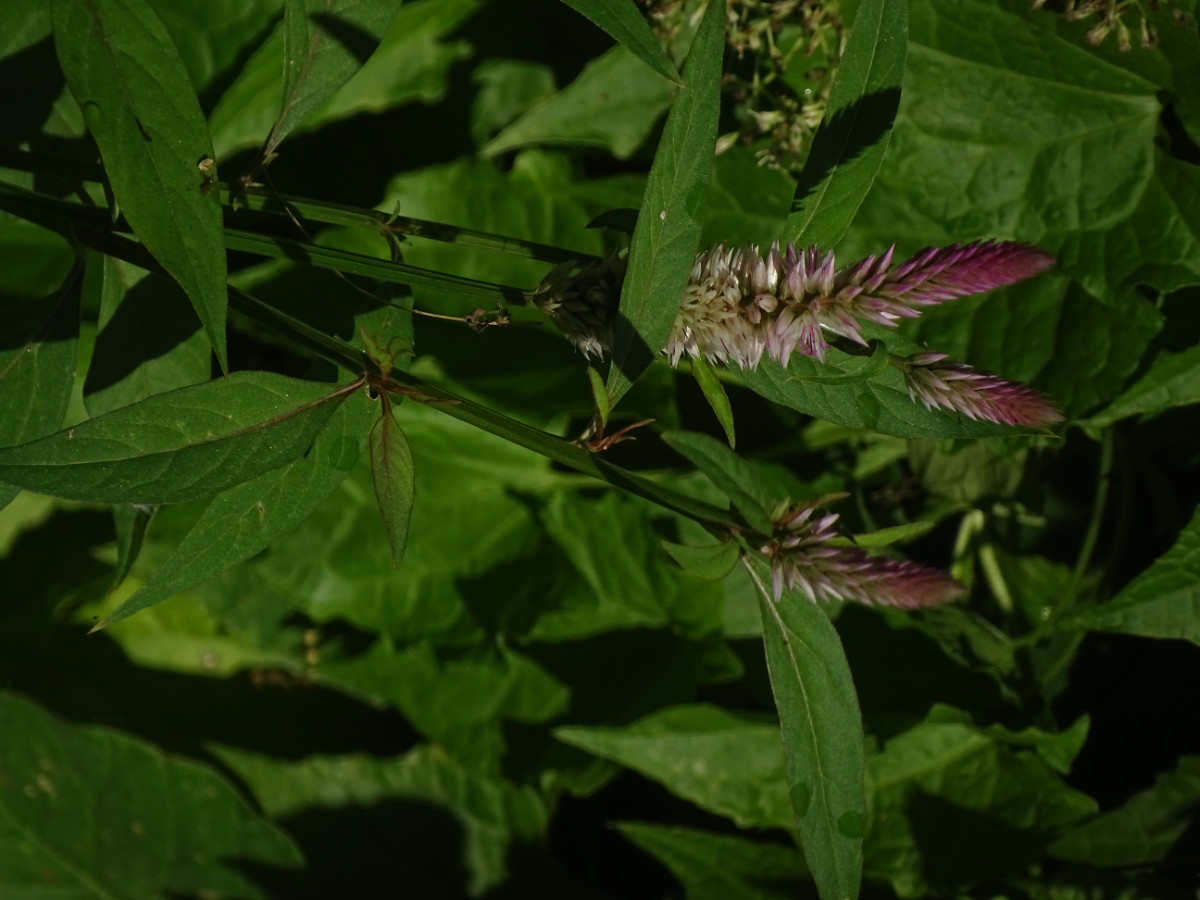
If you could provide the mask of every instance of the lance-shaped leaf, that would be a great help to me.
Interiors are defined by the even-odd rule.
[[[664,441],[683,455],[711,480],[728,497],[750,526],[763,535],[770,535],[774,529],[770,517],[773,505],[786,498],[771,496],[770,489],[761,483],[755,470],[723,443],[707,435],[691,432],[668,432],[663,435]]]
[[[797,184],[792,209],[780,238],[802,245],[834,246],[849,226],[873,182],[887,148],[900,97],[900,89],[907,53],[907,0],[864,0],[855,18],[822,121]]]
[[[112,590],[116,589],[127,577],[140,553],[147,528],[155,510],[155,506],[116,504],[112,508],[117,549],[117,558]]]
[[[36,441],[12,448],[0,448],[0,480],[34,491],[87,502],[158,504],[183,501],[226,489],[276,468],[307,452],[316,436],[354,386],[336,388],[263,372],[242,372],[201,385],[161,394]]]
[[[357,72],[375,50],[398,5],[394,0],[287,0],[283,22],[284,52],[283,101],[279,116],[264,147],[263,156],[268,158],[288,134]]]
[[[683,70],[685,88],[681,88],[671,109],[649,175],[631,245],[628,268],[621,295],[608,388],[614,404],[650,364],[667,341],[692,264],[702,228],[699,219],[712,170],[718,118],[725,21],[725,0],[712,0],[704,14]]]
[[[646,19],[631,0],[563,0],[566,4],[585,16],[640,58],[644,62],[665,78],[680,84],[679,75],[647,24]]]
[[[765,566],[756,560],[749,565],[759,598],[768,668],[781,723],[788,786],[807,862],[823,900],[840,900],[857,897],[861,880],[866,812],[864,785],[865,753],[861,716],[852,677],[839,637],[825,612],[794,591],[776,601],[764,582]]]
[[[0,328],[0,446],[20,444],[49,434],[62,425],[74,381],[79,327],[79,310],[82,269],[75,269],[52,296],[7,307]],[[17,487],[0,483],[0,509],[19,492]]]
[[[376,499],[383,519],[391,550],[393,566],[398,568],[404,556],[415,495],[415,471],[411,449],[405,436],[388,408],[372,429],[370,435],[372,473]]]
[[[116,202],[135,233],[168,273],[184,288],[204,325],[222,368],[226,368],[226,263],[219,191],[205,189],[207,175],[197,165],[214,154],[202,111],[184,64],[164,25],[144,0],[53,0],[56,50],[66,79],[100,151]]]
[[[274,470],[227,490],[215,497],[175,551],[147,583],[91,630],[102,629],[206,580],[261,552],[278,536],[298,525],[340,484],[365,450],[367,427],[377,408],[360,392],[336,410],[307,453]]]

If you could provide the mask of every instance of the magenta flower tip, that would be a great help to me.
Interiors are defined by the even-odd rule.
[[[910,396],[930,409],[939,408],[958,412],[973,420],[1036,428],[1047,428],[1065,421],[1064,415],[1048,397],[1022,384],[1006,381],[989,373],[949,359],[941,353],[921,353],[899,363],[905,375]]]

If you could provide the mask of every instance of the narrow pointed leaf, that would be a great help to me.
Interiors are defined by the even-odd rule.
[[[117,504],[112,509],[118,554],[112,589],[114,590],[122,584],[128,575],[140,552],[147,528],[155,510],[154,506]]]
[[[1176,354],[1166,354],[1157,359],[1145,374],[1107,408],[1089,420],[1089,424],[1099,427],[1108,425],[1132,415],[1153,415],[1168,409],[1200,402],[1200,344]]]
[[[846,231],[873,182],[886,151],[900,97],[900,89],[907,53],[907,0],[865,0],[858,9],[821,124],[796,187],[792,209],[780,238],[805,246],[813,244],[831,249]]]
[[[722,491],[727,495],[749,525],[761,534],[770,535],[773,530],[770,514],[774,505],[786,497],[772,497],[767,488],[761,484],[754,470],[723,443],[707,435],[691,432],[668,432],[663,435],[664,441],[688,459]]]
[[[699,354],[692,362],[692,372],[705,397],[723,429],[731,449],[736,448],[736,436],[732,408],[725,390],[713,367],[704,354]]]
[[[700,217],[712,169],[718,120],[725,20],[725,0],[713,0],[706,9],[683,70],[684,83],[671,109],[649,175],[631,245],[629,264],[621,296],[608,389],[614,405],[653,361],[670,332],[694,258],[701,231]]]
[[[51,433],[62,425],[75,377],[82,269],[74,269],[60,288],[49,297],[7,307],[0,323],[0,446],[21,444]],[[13,499],[20,488],[5,484],[0,476],[0,509]]]
[[[865,755],[862,721],[851,673],[839,637],[827,615],[817,606],[795,592],[788,592],[777,602],[765,585],[766,565],[755,561],[751,570],[758,591],[769,674],[781,722],[788,785],[807,862],[823,900],[852,900],[858,896],[862,873],[866,807],[864,787]]]
[[[389,410],[379,420],[371,430],[370,437],[372,472],[376,498],[385,526],[391,550],[393,566],[399,567],[405,552],[415,494],[415,472],[411,450],[403,432]]]
[[[42,439],[16,447],[0,449],[0,480],[42,493],[89,502],[160,504],[187,500],[229,488],[278,467],[304,454],[351,389],[307,382],[263,372],[243,372],[208,383],[161,394]]]
[[[262,551],[277,537],[298,525],[341,483],[365,450],[368,424],[378,409],[360,391],[336,410],[307,453],[274,470],[227,490],[215,497],[175,551],[149,581],[92,629],[102,629],[213,577]]]
[[[164,25],[144,0],[53,0],[56,51],[66,79],[100,151],[116,202],[135,233],[171,276],[183,287],[202,321],[222,368],[226,368],[226,265],[219,191],[205,189],[206,176],[197,165],[214,154],[202,111],[184,64]]]
[[[283,22],[284,54],[283,101],[280,113],[264,148],[264,156],[269,156],[292,130],[357,72],[375,50],[398,6],[394,0],[287,0]]]
[[[563,0],[566,4],[585,16],[636,55],[644,62],[665,78],[676,83],[681,83],[676,69],[658,42],[642,14],[631,0]]]

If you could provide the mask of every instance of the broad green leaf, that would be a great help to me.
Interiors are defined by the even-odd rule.
[[[573,571],[565,573],[548,560],[544,568],[556,575],[550,585],[535,581],[532,590],[520,589],[533,622],[528,634],[531,639],[546,641],[570,641],[616,629],[668,627],[690,635],[716,632],[720,622],[719,593],[713,585],[699,585],[664,559],[653,533],[653,522],[646,505],[612,493],[593,500],[580,493],[562,491],[551,498],[540,515],[542,523]]]
[[[471,109],[471,135],[476,146],[482,148],[494,136],[531,108],[554,94],[556,89],[553,71],[546,65],[529,61],[499,58],[483,60],[474,69],[473,80],[479,88]]]
[[[790,213],[780,239],[802,246],[815,245],[826,250],[836,245],[854,218],[876,176],[890,142],[893,122],[898,108],[908,46],[907,0],[863,0],[858,8],[825,111],[797,185]]]
[[[480,769],[494,767],[504,749],[502,726],[505,722],[542,723],[565,713],[570,696],[568,687],[530,657],[504,647],[481,643],[464,650],[438,650],[429,642],[393,650],[380,641],[365,652],[352,657],[323,659],[317,674],[318,680],[376,704],[391,706],[401,711],[419,733],[449,749],[458,758]]]
[[[625,47],[617,46],[588,63],[577,78],[558,92],[532,108],[502,130],[481,151],[484,156],[494,156],[520,147],[537,144],[553,144],[599,148],[610,152],[619,159],[627,159],[644,144],[663,114],[671,104],[674,89],[668,82],[649,76],[641,62]]]
[[[1114,598],[1064,621],[1066,627],[1131,634],[1147,637],[1189,640],[1200,645],[1200,511],[1181,531],[1174,545]]]
[[[865,754],[861,715],[850,670],[838,635],[826,613],[798,592],[789,591],[776,601],[766,585],[766,565],[755,560],[751,573],[758,589],[768,670],[781,724],[788,789],[808,867],[824,900],[858,897],[862,876],[867,807],[863,789]]]
[[[1060,830],[1092,814],[1097,807],[1091,799],[1067,786],[1036,752],[1012,748],[968,724],[928,721],[894,738],[868,762],[866,779],[873,819],[866,844],[866,871],[869,876],[889,879],[899,895],[963,892],[972,885],[1025,872]]]
[[[796,182],[784,172],[761,165],[752,148],[738,144],[721,153],[715,159],[712,181],[709,187],[703,219],[702,247],[723,243],[727,245],[752,244],[761,247],[770,245],[778,236],[781,222],[786,218]]]
[[[565,3],[591,20],[658,73],[668,80],[680,83],[675,67],[661,47],[638,7],[630,0],[564,0]]]
[[[422,744],[403,756],[383,759],[361,755],[308,757],[301,761],[280,760],[230,748],[218,748],[218,756],[243,780],[267,815],[290,825],[307,819],[342,823],[334,828],[300,829],[309,866],[319,889],[328,895],[344,889],[348,878],[387,896],[480,896],[504,882],[511,871],[513,844],[540,840],[548,821],[545,801],[530,787],[520,787],[470,770],[437,747]],[[354,859],[355,871],[347,876],[346,861]]]
[[[152,395],[206,381],[211,375],[211,347],[183,292],[172,280],[108,256],[102,261],[103,277],[100,300],[99,331],[84,387],[84,402],[92,418],[145,399]]]
[[[684,827],[655,825],[637,822],[617,822],[614,827],[625,837],[664,864],[684,887],[688,900],[793,900],[815,894],[800,851],[779,844],[754,841],[745,837],[719,834]]]
[[[909,456],[914,473],[919,477],[923,486],[932,493],[965,503],[978,504],[989,499],[1011,498],[1019,487],[1024,474],[1027,454],[1024,450],[1013,451],[1003,446],[997,447],[994,442],[984,443],[911,441]]]
[[[177,502],[220,491],[265,473],[303,455],[347,395],[347,388],[296,380],[265,372],[241,372],[207,383],[161,394],[34,442],[0,450],[0,479],[34,491],[90,502],[159,504]]]
[[[403,558],[408,539],[409,527],[414,502],[415,476],[412,453],[404,433],[386,405],[383,413],[370,432],[372,471],[376,498],[383,519],[392,556],[393,565],[398,568]]]
[[[560,740],[598,756],[609,759],[663,784],[668,790],[710,811],[730,818],[741,827],[792,828],[795,822],[788,800],[777,726],[744,719],[715,706],[695,705],[663,709],[625,728],[567,726],[555,729],[554,735]]]
[[[283,100],[278,118],[264,146],[263,156],[269,158],[288,134],[357,72],[375,51],[396,10],[394,0],[286,0],[283,27],[284,54],[283,63]]]
[[[1159,776],[1153,786],[1132,796],[1122,805],[1070,830],[1051,846],[1049,853],[1056,858],[1105,868],[1141,866],[1162,860],[1182,834],[1195,822],[1200,806],[1200,756],[1185,756],[1180,758],[1175,769]]]
[[[172,37],[204,107],[209,108],[213,99],[208,92],[223,78],[229,78],[283,10],[283,0],[148,0]]]
[[[1014,731],[999,725],[989,725],[976,730],[1001,744],[1016,747],[1027,747],[1035,751],[1050,768],[1062,775],[1070,774],[1071,769],[1086,740],[1090,726],[1090,718],[1085,715],[1078,718],[1067,730],[1060,732],[1050,732],[1034,727]],[[925,720],[927,724],[962,724],[974,727],[971,716],[965,711],[940,703],[932,708]]]
[[[79,325],[80,293],[83,275],[82,268],[76,268],[55,293],[45,298],[4,307],[0,327],[0,446],[16,445],[47,435],[62,425],[74,382]]]
[[[756,472],[740,458],[725,444],[707,435],[693,432],[667,432],[662,435],[664,441],[690,461],[727,495],[749,525],[762,535],[770,535],[774,530],[771,518],[774,507],[787,498],[772,496],[769,487],[761,483]]]
[[[167,896],[230,896],[265,899],[273,895],[250,874],[260,867],[288,871],[303,865],[299,853],[284,834],[258,818],[234,788],[205,766],[166,756],[148,744],[111,729],[67,724],[16,694],[0,693],[0,813],[0,857],[4,859],[3,880],[6,896],[100,897],[137,899]]]
[[[296,526],[341,483],[366,449],[365,433],[376,408],[360,393],[335,410],[306,453],[273,470],[231,488],[214,498],[191,531],[153,577],[115,610],[98,623],[92,630],[105,628],[212,577],[264,550],[274,538]]]
[[[699,546],[686,545],[663,541],[663,547],[678,564],[688,573],[704,580],[721,580],[736,566],[741,552],[739,545],[731,539],[722,543]]]
[[[344,620],[362,629],[383,632],[400,644],[474,631],[465,608],[466,597],[477,591],[492,600],[497,587],[484,576],[509,561],[525,559],[539,540],[536,513],[522,497],[551,489],[563,476],[553,472],[545,459],[457,421],[426,405],[405,403],[403,428],[415,454],[416,494],[405,565],[396,571],[380,522],[369,465],[366,459],[312,516],[275,543],[272,552],[253,561],[255,577],[319,623]],[[506,578],[507,591],[533,579],[523,565]]]
[[[731,450],[736,448],[736,436],[732,409],[723,385],[705,356],[702,354],[692,361],[692,372],[701,390],[722,427]]]
[[[719,107],[725,24],[725,0],[713,0],[707,6],[683,69],[684,84],[672,105],[648,179],[630,249],[629,264],[622,290],[608,382],[609,393],[615,405],[656,357],[668,338],[693,261],[701,229],[700,218],[712,169]]]
[[[1102,427],[1133,415],[1151,416],[1168,409],[1200,402],[1200,344],[1180,353],[1163,355],[1156,359],[1147,372],[1109,406],[1089,420],[1090,425]]]
[[[61,67],[99,148],[116,202],[135,233],[166,270],[184,288],[207,332],[222,369],[227,369],[225,328],[226,316],[226,266],[219,191],[203,189],[206,175],[197,168],[199,162],[213,156],[213,148],[196,95],[182,61],[165,27],[144,0],[53,0],[55,40]]]
[[[9,303],[25,300],[34,300],[45,297],[56,291],[68,278],[75,263],[75,254],[63,236],[23,220],[11,218],[6,214],[0,214],[0,308]],[[6,181],[11,179],[6,172]]]
[[[739,371],[738,377],[747,387],[769,400],[818,418],[846,426],[868,429],[899,437],[926,438],[986,437],[1013,433],[1011,427],[968,419],[961,415],[942,410],[929,410],[909,396],[904,377],[898,369],[886,364],[880,367],[875,360],[849,355],[831,348],[824,364],[802,354],[793,354],[786,370],[766,358],[756,369]]]
[[[395,14],[375,52],[361,69],[322,105],[312,110],[297,127],[299,132],[308,131],[358,112],[376,112],[415,101],[430,103],[445,95],[448,69],[467,55],[470,47],[463,41],[444,41],[477,7],[480,0],[445,0],[441,2],[392,4]],[[277,119],[283,102],[280,72],[283,65],[284,27],[282,21],[246,63],[213,110],[210,125],[217,154],[227,155],[244,148],[261,146]]]
[[[147,527],[155,510],[154,506],[117,504],[112,509],[118,554],[113,582],[113,590],[123,583],[137,559],[143,543]]]

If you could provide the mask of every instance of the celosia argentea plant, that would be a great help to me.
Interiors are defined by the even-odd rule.
[[[731,896],[857,898],[864,878],[900,897],[1174,897],[1142,878],[1194,824],[1196,756],[1130,802],[1104,779],[1106,815],[1069,775],[1090,725],[1072,670],[1090,629],[1196,641],[1194,532],[1168,527],[1190,502],[1189,480],[1157,475],[1149,454],[1121,466],[1113,424],[1195,402],[1195,285],[1200,282],[1200,179],[1193,164],[1200,120],[1193,97],[1173,98],[1200,56],[1200,37],[1157,28],[1164,60],[1088,46],[1086,28],[1021,4],[955,0],[861,0],[845,30],[837,2],[568,0],[563,6],[510,0],[205,0],[5,0],[0,19],[0,178],[0,886],[30,896]],[[1137,432],[1194,470],[1194,451],[1170,425]],[[1168,511],[1130,527],[1146,492]],[[1162,571],[1134,581],[1178,531]]]

